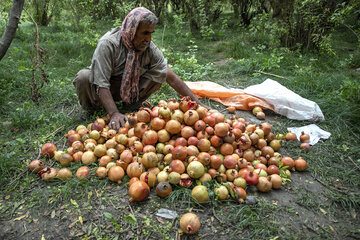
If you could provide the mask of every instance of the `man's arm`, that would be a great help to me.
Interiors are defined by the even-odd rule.
[[[199,100],[196,96],[186,84],[182,81],[178,75],[173,72],[169,66],[167,66],[167,76],[166,80],[169,85],[177,92],[181,95],[184,96],[189,96],[192,100],[197,102],[200,105],[208,109],[210,109],[209,107],[199,101]]]
[[[125,125],[126,120],[127,122],[127,117],[119,112],[116,105],[114,101],[111,93],[109,89],[100,87],[99,90],[99,97],[102,104],[106,110],[110,117],[109,127],[116,130]]]

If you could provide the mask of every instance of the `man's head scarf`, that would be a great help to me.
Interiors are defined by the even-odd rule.
[[[121,28],[121,32],[122,40],[128,51],[126,62],[121,85],[120,94],[122,101],[128,104],[135,102],[139,100],[139,72],[140,66],[139,57],[142,52],[136,51],[133,42],[134,37],[135,39],[136,32],[140,22],[146,14],[150,13],[152,12],[143,7],[139,7],[132,10],[125,18],[122,24]]]

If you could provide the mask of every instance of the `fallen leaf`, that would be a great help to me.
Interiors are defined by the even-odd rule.
[[[36,232],[40,230],[39,228],[34,228],[30,230],[32,231],[30,232]]]
[[[271,240],[275,240],[279,238],[279,236],[276,236],[276,237],[269,239]]]
[[[274,200],[273,199],[272,204],[275,206],[279,205],[278,204],[278,202]]]
[[[66,207],[65,203],[64,205],[61,206],[60,209],[61,210],[65,209]]]
[[[19,217],[14,219],[13,221],[18,221],[26,217],[26,213],[25,215],[23,215]]]
[[[335,230],[330,224],[329,226],[330,230],[334,232],[335,232]]]
[[[23,215],[19,217],[14,219],[14,221],[18,221],[25,218],[28,218],[29,214],[30,214],[28,210],[26,213],[26,214]]]
[[[50,211],[48,210],[46,210],[43,215],[46,216],[50,215]]]
[[[55,217],[55,213],[54,209],[51,213],[51,218],[54,218]]]
[[[95,192],[97,197],[101,196],[100,195],[96,189],[94,189]]]
[[[33,219],[34,223],[38,223],[38,219]]]
[[[85,234],[85,232],[80,232],[76,234],[75,237],[79,237]]]
[[[10,199],[10,195],[6,195],[8,196],[5,196],[5,200],[6,200]]]
[[[45,240],[44,233],[41,238],[41,240]]]
[[[88,192],[88,200],[90,200],[90,199],[93,194],[93,192]]]
[[[70,229],[74,227],[77,221],[78,220],[74,221],[67,227]]]
[[[157,219],[161,224],[165,224],[165,223],[161,218],[157,217]]]
[[[212,217],[210,219],[212,223],[214,221],[214,217]]]
[[[356,219],[357,215],[356,211],[353,209],[352,208],[351,215],[353,219]]]
[[[325,216],[327,213],[324,209],[320,208],[320,210]]]
[[[81,224],[82,226],[83,224],[83,220],[82,216],[79,216],[79,220]]]
[[[71,199],[70,200],[70,201],[74,206],[78,208],[79,206],[75,200]]]

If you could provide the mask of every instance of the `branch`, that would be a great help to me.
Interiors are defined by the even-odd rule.
[[[283,79],[290,80],[288,78],[274,74],[265,72],[258,70],[256,70],[254,71],[262,74],[271,76]]]

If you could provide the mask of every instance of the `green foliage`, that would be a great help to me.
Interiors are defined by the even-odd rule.
[[[171,50],[163,49],[164,56],[167,58],[169,64],[175,73],[179,75],[183,80],[188,81],[195,81],[200,78],[212,71],[212,63],[200,64],[197,59],[196,55],[198,51],[198,47],[195,43],[195,40],[190,39],[188,44],[187,51],[183,53],[179,52],[174,52]]]
[[[176,13],[186,16],[187,19],[190,26],[191,33],[194,35],[200,34],[203,38],[209,39],[214,34],[214,30],[213,30],[211,25],[217,21],[222,11],[222,6],[224,1],[206,0],[188,0],[184,1],[172,0],[171,2],[174,9]]]

